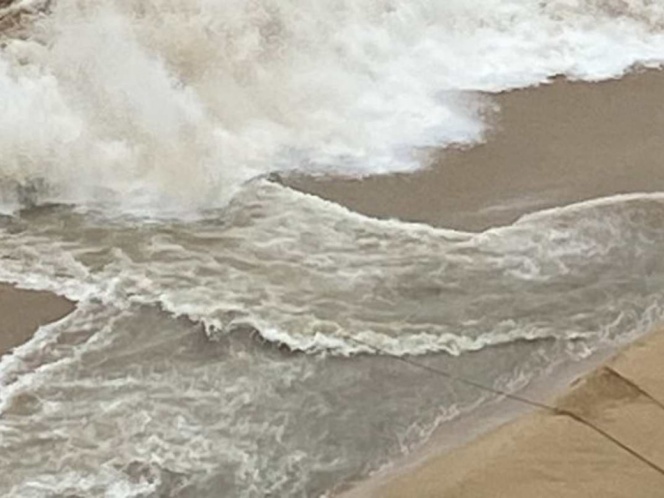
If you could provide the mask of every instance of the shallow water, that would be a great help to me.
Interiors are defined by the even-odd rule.
[[[418,361],[495,388],[515,390],[567,358],[583,358],[599,347],[626,342],[662,318],[664,267],[662,263],[664,196],[659,194],[613,197],[526,216],[513,225],[474,234],[362,217],[333,204],[268,182],[253,182],[226,208],[197,221],[152,222],[133,218],[107,218],[61,206],[39,208],[2,220],[1,279],[32,287],[59,290],[80,301],[79,310],[63,321],[40,331],[36,338],[0,364],[2,391],[3,494],[10,496],[49,496],[54,494],[129,496],[315,496],[374,470],[421,443],[439,423],[487,401],[487,394],[376,353],[419,355]]]

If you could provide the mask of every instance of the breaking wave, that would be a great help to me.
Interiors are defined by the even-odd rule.
[[[3,230],[8,235],[0,246],[0,279],[27,286],[57,291],[79,301],[98,300],[114,306],[157,305],[168,312],[203,323],[212,339],[239,330],[254,330],[270,341],[306,352],[326,351],[341,355],[378,351],[401,355],[444,351],[454,355],[523,339],[613,337],[635,330],[642,330],[661,318],[663,267],[660,256],[664,241],[659,221],[664,215],[664,194],[633,194],[590,201],[528,215],[512,225],[473,234],[399,222],[374,220],[351,212],[335,204],[261,180],[246,188],[227,208],[208,220],[147,224],[143,222],[101,220],[64,208],[39,211],[26,218],[7,218]],[[69,227],[65,234],[59,228],[63,222]]]
[[[491,92],[540,83],[555,75],[591,80],[617,77],[635,64],[659,65],[664,57],[664,9],[659,3],[640,0],[475,1],[337,0],[238,1],[102,0],[97,2],[22,0],[0,10],[0,26],[6,32],[0,51],[0,200],[5,208],[51,201],[91,205],[152,214],[181,214],[225,205],[248,180],[280,169],[365,175],[418,168],[423,148],[471,143],[483,139],[482,115],[491,108],[472,92]]]

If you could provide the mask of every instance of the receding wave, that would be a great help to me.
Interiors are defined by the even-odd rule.
[[[77,310],[60,322],[44,327],[28,342],[0,360],[0,405],[4,449],[0,458],[6,477],[0,485],[4,496],[158,496],[167,492],[179,496],[297,496],[319,496],[341,481],[360,476],[422,443],[440,423],[484,403],[488,394],[454,382],[442,382],[428,372],[378,354],[405,355],[432,353],[417,361],[510,393],[564,360],[582,358],[603,346],[624,343],[664,319],[664,263],[662,259],[664,194],[634,194],[599,199],[530,214],[511,225],[475,234],[365,217],[320,199],[263,180],[249,183],[226,208],[194,221],[157,221],[51,206],[23,211],[20,216],[0,217],[0,279],[33,288],[53,289],[79,301]],[[282,346],[298,351],[327,354],[289,354]],[[254,336],[282,347],[267,347]]]
[[[113,207],[149,213],[180,213],[225,205],[246,181],[275,170],[331,171],[362,175],[417,168],[419,148],[481,141],[484,126],[481,119],[486,106],[472,94],[541,83],[557,73],[588,80],[616,77],[635,64],[657,65],[664,58],[663,8],[656,2],[550,1],[472,1],[340,0],[235,1],[103,0],[95,2],[24,0],[0,9],[5,37],[0,53],[0,91],[4,97],[0,117],[0,200],[7,210],[17,205],[54,201]]]
[[[664,215],[664,194],[637,194],[607,198],[527,215],[512,225],[476,234],[437,229],[428,226],[370,219],[323,200],[262,180],[245,189],[228,207],[207,221],[149,224],[126,221],[96,223],[94,217],[80,215],[66,208],[38,211],[26,220],[7,218],[5,229],[10,234],[0,246],[0,279],[60,291],[78,300],[99,299],[112,305],[156,305],[173,314],[203,323],[211,338],[252,328],[268,340],[305,352],[326,351],[341,355],[379,350],[391,354],[419,354],[442,351],[455,355],[521,339],[611,337],[647,326],[661,317],[663,266],[660,255],[664,240],[659,221]],[[56,219],[71,227],[65,236],[59,231]]]

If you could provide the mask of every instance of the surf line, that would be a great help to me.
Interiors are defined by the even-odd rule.
[[[405,356],[397,356],[389,353],[381,348],[354,337],[344,334],[344,337],[358,344],[366,347],[381,355],[390,357],[396,360],[455,382],[461,383],[479,390],[509,399],[550,413],[554,415],[567,417],[587,427],[663,476],[664,472],[663,468],[611,434],[571,410],[561,408],[488,386],[470,379],[458,376],[444,370],[426,365],[413,360]],[[658,406],[662,406],[661,402],[655,399],[648,393],[609,367],[606,367],[611,374],[616,375],[624,382],[652,401]]]

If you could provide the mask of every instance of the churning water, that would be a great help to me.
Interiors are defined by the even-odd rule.
[[[61,293],[80,302],[73,315],[40,330],[30,342],[0,360],[0,495],[17,497],[90,496],[183,496],[200,497],[319,496],[343,481],[360,477],[421,443],[440,422],[479,405],[487,395],[465,386],[451,384],[375,352],[421,356],[417,360],[502,389],[517,389],[564,359],[584,357],[599,346],[627,341],[663,317],[664,193],[616,196],[526,215],[510,226],[469,233],[364,217],[331,203],[268,181],[265,176],[274,171],[364,175],[417,169],[420,149],[481,141],[486,102],[475,94],[539,83],[557,74],[591,80],[619,76],[635,64],[658,65],[664,58],[664,3],[645,1],[571,1],[224,0],[58,1],[54,3],[22,1],[4,7],[0,18],[7,26],[0,54],[0,198],[5,214],[0,220],[0,280]]]

